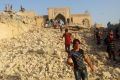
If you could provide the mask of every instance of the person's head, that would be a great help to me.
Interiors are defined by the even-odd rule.
[[[111,36],[113,36],[113,30],[110,30],[108,34]]]
[[[74,39],[73,42],[73,49],[78,49],[79,47],[80,41],[78,39]]]
[[[66,27],[65,32],[68,32],[68,29]]]
[[[109,39],[113,40],[114,39],[114,35],[112,29],[108,34]]]

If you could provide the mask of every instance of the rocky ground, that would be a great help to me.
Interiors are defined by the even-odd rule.
[[[64,40],[61,39],[62,33],[58,30],[60,29],[42,28],[38,28],[32,27],[30,30],[20,35],[10,39],[2,39],[0,42],[0,80],[74,80],[74,76],[73,71],[70,66],[69,67],[66,63],[67,58],[67,54],[64,49]],[[120,66],[118,63],[111,61],[106,60],[106,57],[107,55],[103,46],[96,46],[95,42],[94,41],[93,35],[91,30],[85,29],[87,30],[81,30],[77,33],[75,33],[72,31],[71,31],[74,38],[76,38],[80,39],[81,43],[81,48],[85,50],[85,53],[89,55],[95,67],[95,72],[91,74],[88,67],[89,76],[89,80],[119,80],[120,78]]]
[[[35,25],[34,18],[23,17],[16,14],[13,15],[13,18],[9,17],[11,16],[5,13],[2,13],[2,16],[0,16],[0,26],[2,26],[0,29],[0,80],[75,80],[72,68],[68,65],[66,63],[67,58],[67,54],[64,49],[64,40],[61,38],[63,33],[60,32],[59,29],[45,28],[41,28],[37,26],[33,26]],[[94,66],[95,70],[92,74],[89,68],[88,69],[89,76],[89,80],[119,80],[120,78],[120,64],[117,62],[111,61],[106,59],[107,55],[107,54],[103,45],[98,46],[95,44],[95,40],[93,36],[93,30],[91,29],[83,29],[77,32],[69,30],[71,31],[73,39],[74,38],[78,38],[81,42],[81,48],[86,52],[84,53],[88,54],[91,59]],[[118,40],[117,46],[118,48],[120,44]],[[7,38],[8,36],[13,38]],[[7,39],[2,39],[5,38]]]

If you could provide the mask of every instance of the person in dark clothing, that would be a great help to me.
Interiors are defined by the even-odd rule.
[[[114,52],[115,48],[114,43],[113,44],[114,36],[112,29],[108,34],[107,39],[106,37],[107,42],[106,40],[107,44],[107,50],[109,58],[110,60],[113,56],[113,60],[115,60],[115,50]]]
[[[88,75],[86,66],[84,62],[85,60],[86,64],[87,62],[90,67],[93,72],[94,70],[93,65],[92,65],[90,60],[88,56],[84,54],[84,52],[81,48],[80,50],[79,44],[80,46],[80,41],[78,39],[74,39],[73,42],[73,48],[68,55],[68,58],[67,63],[74,68],[74,72],[75,78],[77,80],[88,80]]]
[[[96,27],[95,37],[96,35],[97,45],[100,45],[101,43],[101,35],[102,35],[101,31],[97,28]]]
[[[115,31],[116,33],[116,39],[119,39],[120,35],[119,37],[119,27],[117,27]]]
[[[118,51],[118,55],[120,58],[120,48]]]
[[[117,60],[120,64],[120,49],[118,49],[116,56],[116,62]]]

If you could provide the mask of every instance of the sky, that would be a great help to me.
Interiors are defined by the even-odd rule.
[[[5,5],[8,4],[12,4],[15,11],[19,11],[21,5],[27,10],[31,11],[35,11],[38,15],[47,15],[48,13],[47,8],[54,7],[59,7],[57,8],[64,7],[69,7],[71,9],[71,13],[74,14],[85,13],[83,12],[88,11],[92,17],[93,24],[96,23],[103,24],[105,27],[106,25],[109,21],[114,24],[115,23],[119,23],[120,19],[120,0],[0,0],[0,11],[4,10]]]

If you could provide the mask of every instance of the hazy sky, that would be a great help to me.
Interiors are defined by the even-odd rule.
[[[42,15],[47,14],[47,8],[52,7],[70,7],[71,9],[71,13],[85,13],[83,12],[87,11],[91,14],[93,22],[93,23],[98,22],[96,23],[101,23],[105,25],[106,25],[108,21],[111,21],[111,23],[118,23],[120,18],[120,0],[0,0],[0,10],[3,10],[6,3],[7,4],[12,4],[14,9],[17,11],[19,10],[21,5],[28,10],[33,10],[38,13],[36,14]]]

